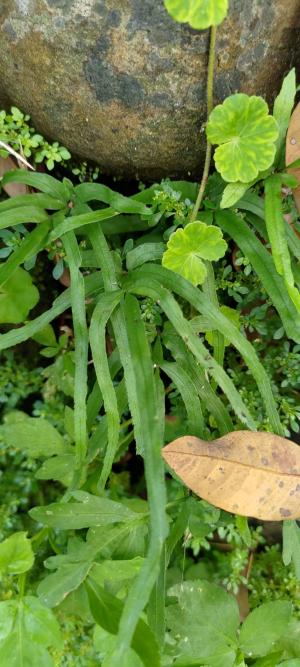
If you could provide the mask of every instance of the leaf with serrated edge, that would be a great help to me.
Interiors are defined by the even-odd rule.
[[[225,101],[211,112],[207,126],[207,136],[210,143],[218,145],[214,156],[216,167],[224,180],[228,182],[238,182],[247,183],[256,178],[259,172],[267,169],[273,164],[276,148],[275,143],[278,137],[278,127],[275,119],[268,114],[268,107],[265,101],[260,97],[254,96],[249,97],[241,92],[228,97]]]
[[[174,20],[180,22],[189,23],[192,28],[199,29],[205,29],[211,26],[220,24],[226,16],[228,8],[228,0],[164,0],[165,7]]]
[[[179,229],[171,235],[167,245],[167,249],[163,256],[162,262],[163,266],[181,275],[195,286],[203,283],[207,275],[207,271],[203,260],[215,261],[223,257],[226,251],[227,245],[222,236],[222,233],[219,228],[199,221],[187,224],[184,229]]]
[[[63,439],[59,432],[54,428],[52,424],[43,418],[32,418],[25,415],[23,418],[6,423],[1,427],[1,436],[4,442],[9,446],[17,449],[21,449],[33,458],[38,457],[49,457],[56,454],[64,454],[65,450],[65,444]]]
[[[248,616],[243,624],[240,634],[239,643],[241,649],[246,656],[261,657],[272,651],[275,641],[279,641],[281,636],[286,632],[292,613],[292,606],[290,602],[281,600],[277,600],[263,604],[252,611]]]
[[[167,445],[162,451],[165,461],[176,474],[192,491],[212,504],[227,511],[241,515],[255,517],[262,520],[271,520],[275,521],[300,517],[300,449],[296,444],[272,433],[244,431],[235,431],[213,441],[209,442],[190,436],[181,437]]]
[[[101,526],[130,520],[136,518],[136,513],[133,512],[123,504],[111,500],[107,498],[98,497],[91,494],[80,491],[75,491],[71,493],[78,502],[64,503],[53,503],[47,506],[36,507],[29,511],[32,518],[46,525],[60,529],[79,529],[94,526]]]

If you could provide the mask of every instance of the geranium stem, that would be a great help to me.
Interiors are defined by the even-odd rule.
[[[213,108],[213,93],[214,75],[216,44],[216,39],[217,27],[212,25],[210,33],[210,42],[208,66],[207,83],[207,121]],[[209,141],[207,139],[205,160],[203,173],[197,197],[191,216],[191,222],[195,221],[202,202],[203,197],[209,173],[211,159],[212,147]]]

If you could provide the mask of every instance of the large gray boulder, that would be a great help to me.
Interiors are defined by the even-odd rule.
[[[205,101],[208,31],[200,33],[184,25],[176,24],[165,11],[162,0],[3,0],[0,4],[0,103],[7,106],[11,102],[30,114],[37,129],[47,136],[64,144],[78,156],[96,161],[104,172],[128,178],[137,176],[146,179],[155,179],[165,175],[178,176],[196,175],[199,170],[203,148],[202,124],[205,118]],[[215,97],[217,102],[236,90],[264,95],[270,101],[291,65],[299,63],[300,47],[300,0],[230,0],[230,15],[218,31]]]

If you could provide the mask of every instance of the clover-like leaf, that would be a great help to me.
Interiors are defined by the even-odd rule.
[[[172,18],[179,22],[189,23],[192,28],[199,29],[205,29],[215,25],[219,25],[226,16],[228,8],[228,0],[164,0],[165,6]]]
[[[167,249],[163,256],[162,263],[165,267],[177,273],[187,279],[195,286],[203,283],[207,275],[207,271],[203,260],[217,260],[224,256],[228,244],[223,239],[221,230],[217,227],[197,221],[187,225],[184,229],[179,229],[171,235],[167,245]]]
[[[39,299],[39,293],[37,289],[32,283],[32,279],[29,273],[20,267],[15,270],[13,274],[0,288],[0,323],[19,323],[25,320],[29,312],[37,303]]]
[[[225,181],[247,183],[257,177],[259,172],[267,169],[272,165],[275,155],[276,147],[275,143],[278,137],[278,126],[276,120],[268,114],[268,107],[265,101],[260,97],[238,93],[227,98],[222,105],[217,105],[210,115],[207,127],[207,137],[210,142],[218,145],[214,156],[216,167]]]

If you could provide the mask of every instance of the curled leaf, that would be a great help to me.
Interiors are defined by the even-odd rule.
[[[227,246],[223,238],[221,230],[217,227],[197,221],[186,225],[185,229],[179,229],[171,235],[167,245],[167,249],[163,256],[162,263],[165,267],[181,275],[196,286],[203,283],[207,275],[207,271],[203,260],[217,260],[224,256]]]
[[[272,433],[244,431],[236,431],[210,442],[191,436],[181,437],[164,447],[162,454],[167,464],[186,485],[199,496],[214,505],[227,511],[241,515],[255,517],[259,519],[276,521],[286,519],[293,519],[300,516],[300,448],[294,443]]]
[[[192,28],[199,29],[205,29],[215,25],[219,25],[226,16],[228,8],[228,0],[164,0],[165,7],[169,13],[176,21],[180,22],[189,23]]]
[[[214,156],[216,167],[225,181],[248,183],[257,177],[259,172],[267,169],[273,164],[276,148],[275,143],[278,137],[278,126],[276,120],[268,114],[268,107],[265,101],[260,97],[254,96],[249,97],[241,92],[228,97],[221,105],[216,106],[210,115],[207,127],[207,136],[210,143],[218,145]]]

